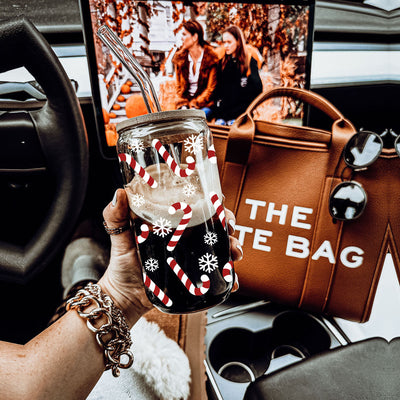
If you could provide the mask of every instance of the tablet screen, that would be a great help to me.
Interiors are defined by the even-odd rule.
[[[234,26],[240,29],[246,47],[247,55],[253,59],[264,91],[277,86],[284,86],[308,88],[311,59],[312,29],[314,1],[286,2],[268,2],[254,0],[250,2],[158,1],[100,0],[81,0],[81,10],[83,19],[97,126],[103,155],[115,158],[115,146],[117,139],[116,125],[124,119],[147,113],[139,87],[134,78],[118,61],[111,51],[96,36],[97,29],[104,24],[109,26],[143,67],[150,78],[156,91],[162,110],[173,110],[182,106],[182,96],[178,88],[183,75],[178,73],[176,61],[184,46],[184,34],[187,21],[194,21],[201,26],[203,38],[221,62],[228,51],[224,34],[229,27]],[[303,104],[287,99],[279,99],[263,105],[257,109],[256,118],[276,121],[289,118],[301,124],[304,113]],[[216,123],[217,116],[209,119],[209,124]],[[215,104],[218,100],[212,98],[206,105]],[[185,78],[196,80],[195,73]]]

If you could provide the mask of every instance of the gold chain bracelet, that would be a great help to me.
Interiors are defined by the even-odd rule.
[[[133,364],[133,356],[129,349],[132,344],[129,328],[121,311],[115,307],[111,298],[102,292],[100,286],[96,284],[89,283],[86,287],[78,291],[75,296],[67,301],[66,310],[76,309],[79,315],[87,320],[87,327],[96,334],[96,339],[99,345],[104,350],[105,366],[105,370],[111,369],[114,377],[118,377],[120,374],[119,368],[127,369]],[[108,321],[97,329],[94,325],[95,321],[103,318],[104,316]],[[96,306],[88,312],[83,311],[90,305]],[[123,363],[121,358],[127,358],[127,362]]]

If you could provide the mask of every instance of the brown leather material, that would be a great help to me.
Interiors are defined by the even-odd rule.
[[[241,120],[230,128],[229,139],[227,146],[225,161],[239,164],[246,165],[254,139],[255,129],[255,124],[253,120],[250,116],[244,114],[238,118]]]
[[[253,119],[245,114],[240,117],[240,129],[238,124],[234,124],[230,130],[229,137],[226,148],[224,166],[222,170],[222,186],[228,188],[225,193],[225,197],[228,198],[227,206],[235,213],[239,203],[239,197],[234,194],[240,194],[244,179],[248,160],[254,139],[255,129],[255,125]]]
[[[235,263],[241,293],[356,321],[366,321],[369,317],[376,288],[388,248],[394,249],[395,266],[400,266],[396,238],[400,237],[400,206],[386,193],[394,193],[393,197],[400,198],[400,172],[393,182],[392,174],[388,175],[389,163],[395,162],[400,171],[400,159],[385,151],[378,160],[365,171],[356,172],[353,179],[362,184],[367,193],[368,201],[364,212],[356,221],[334,222],[328,211],[329,196],[333,188],[340,180],[345,167],[342,155],[343,148],[355,131],[354,126],[332,105],[325,99],[311,91],[289,88],[276,88],[257,97],[243,115],[239,117],[231,128],[211,126],[221,174],[222,189],[225,195],[225,206],[234,211],[237,221],[237,235],[244,249],[244,260]],[[333,119],[332,131],[254,120],[253,109],[267,99],[278,96],[290,96],[304,101],[321,110]],[[400,267],[396,268],[400,277]]]
[[[224,194],[225,198],[224,205],[229,209],[236,215],[239,205],[240,199],[240,195],[242,191],[243,183],[245,179],[246,173],[246,165],[226,162],[224,164],[224,171],[228,171],[221,176],[221,184],[224,189]]]
[[[299,307],[303,307],[316,312],[323,312],[328,298],[333,277],[335,264],[331,263],[328,258],[321,258],[314,260],[309,256],[306,273],[303,285],[303,289],[301,297],[299,301]],[[310,246],[311,254],[315,253],[324,241],[329,241],[335,259],[337,259],[343,223],[340,221],[330,224],[328,230],[325,222],[331,219],[328,208],[329,198],[330,193],[333,187],[338,184],[341,180],[328,177],[325,182],[321,195],[312,242]]]

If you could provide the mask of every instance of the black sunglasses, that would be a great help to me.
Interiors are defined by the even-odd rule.
[[[352,169],[350,180],[339,183],[331,192],[329,200],[329,210],[332,217],[337,220],[353,220],[359,217],[364,211],[367,201],[367,195],[361,184],[352,179],[353,173],[359,171],[364,170],[378,159],[382,151],[384,144],[388,138],[393,141],[395,149],[400,158],[400,136],[397,136],[394,131],[390,129],[385,131],[380,135],[374,132],[368,131],[361,131],[352,136],[347,143],[343,151],[343,158],[347,166]]]

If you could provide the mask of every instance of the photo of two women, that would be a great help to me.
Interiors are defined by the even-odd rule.
[[[243,33],[238,26],[232,25],[225,29],[222,34],[223,42],[223,57],[219,57],[210,44],[205,41],[203,29],[199,22],[193,20],[183,23],[183,44],[181,48],[175,55],[172,61],[176,69],[177,91],[176,108],[190,108],[203,109],[209,121],[214,119],[216,125],[231,125],[237,116],[243,113],[254,98],[262,92],[262,84],[259,73],[257,61],[251,54],[246,45]]]

